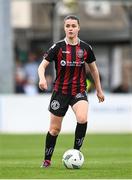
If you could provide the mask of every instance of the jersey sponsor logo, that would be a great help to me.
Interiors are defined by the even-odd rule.
[[[85,61],[78,61],[80,62],[72,61],[73,62],[69,61],[61,60],[61,63],[60,61],[61,66],[80,66],[85,63],[83,62]]]
[[[72,61],[73,62],[70,61],[65,62],[67,63],[67,66],[80,66],[85,63],[83,62],[85,61],[78,61],[80,62]]]
[[[80,48],[77,52],[77,56],[80,58],[82,58],[84,55],[84,51],[81,49]]]
[[[53,100],[51,103],[51,107],[54,111],[55,110],[59,109],[60,105],[60,104],[57,100]]]

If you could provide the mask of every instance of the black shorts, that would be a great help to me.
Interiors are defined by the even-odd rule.
[[[60,117],[63,117],[66,113],[68,109],[69,105],[72,106],[79,101],[82,100],[88,101],[87,94],[86,92],[80,93],[79,93],[76,95],[75,96],[71,95],[66,95],[59,92],[53,91],[51,98],[49,107],[49,111],[53,114]]]

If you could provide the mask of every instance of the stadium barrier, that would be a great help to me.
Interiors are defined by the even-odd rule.
[[[49,125],[49,120],[50,114],[48,110],[48,107],[51,94],[46,94],[42,95],[33,96],[19,95],[0,95],[0,132],[5,133],[43,133],[47,132]],[[132,95],[130,94],[125,95],[121,94],[115,95],[117,94],[106,94],[104,103],[98,103],[98,99],[97,99],[95,94],[90,94],[88,97],[90,106],[89,107],[88,128],[87,132],[90,133],[127,133],[132,132]],[[76,124],[75,116],[70,107],[67,113],[63,120],[62,128],[61,133],[70,133],[74,132]]]

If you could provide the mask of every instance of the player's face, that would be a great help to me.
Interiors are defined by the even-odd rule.
[[[77,21],[77,20],[72,19],[68,19],[66,20],[65,20],[64,24],[64,28],[66,35],[66,37],[71,39],[77,37],[78,35],[78,33],[80,29],[80,27]]]

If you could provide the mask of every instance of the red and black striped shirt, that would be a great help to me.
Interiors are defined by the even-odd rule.
[[[91,63],[96,60],[96,59],[90,45],[89,45],[83,41],[79,40],[77,45],[71,45],[67,43],[66,39],[65,39],[58,42],[51,47],[44,56],[45,59],[50,62],[54,61],[55,63],[56,74],[56,78],[54,82],[54,90],[57,91],[58,91],[64,94],[75,95],[86,90],[86,80],[85,63]]]

